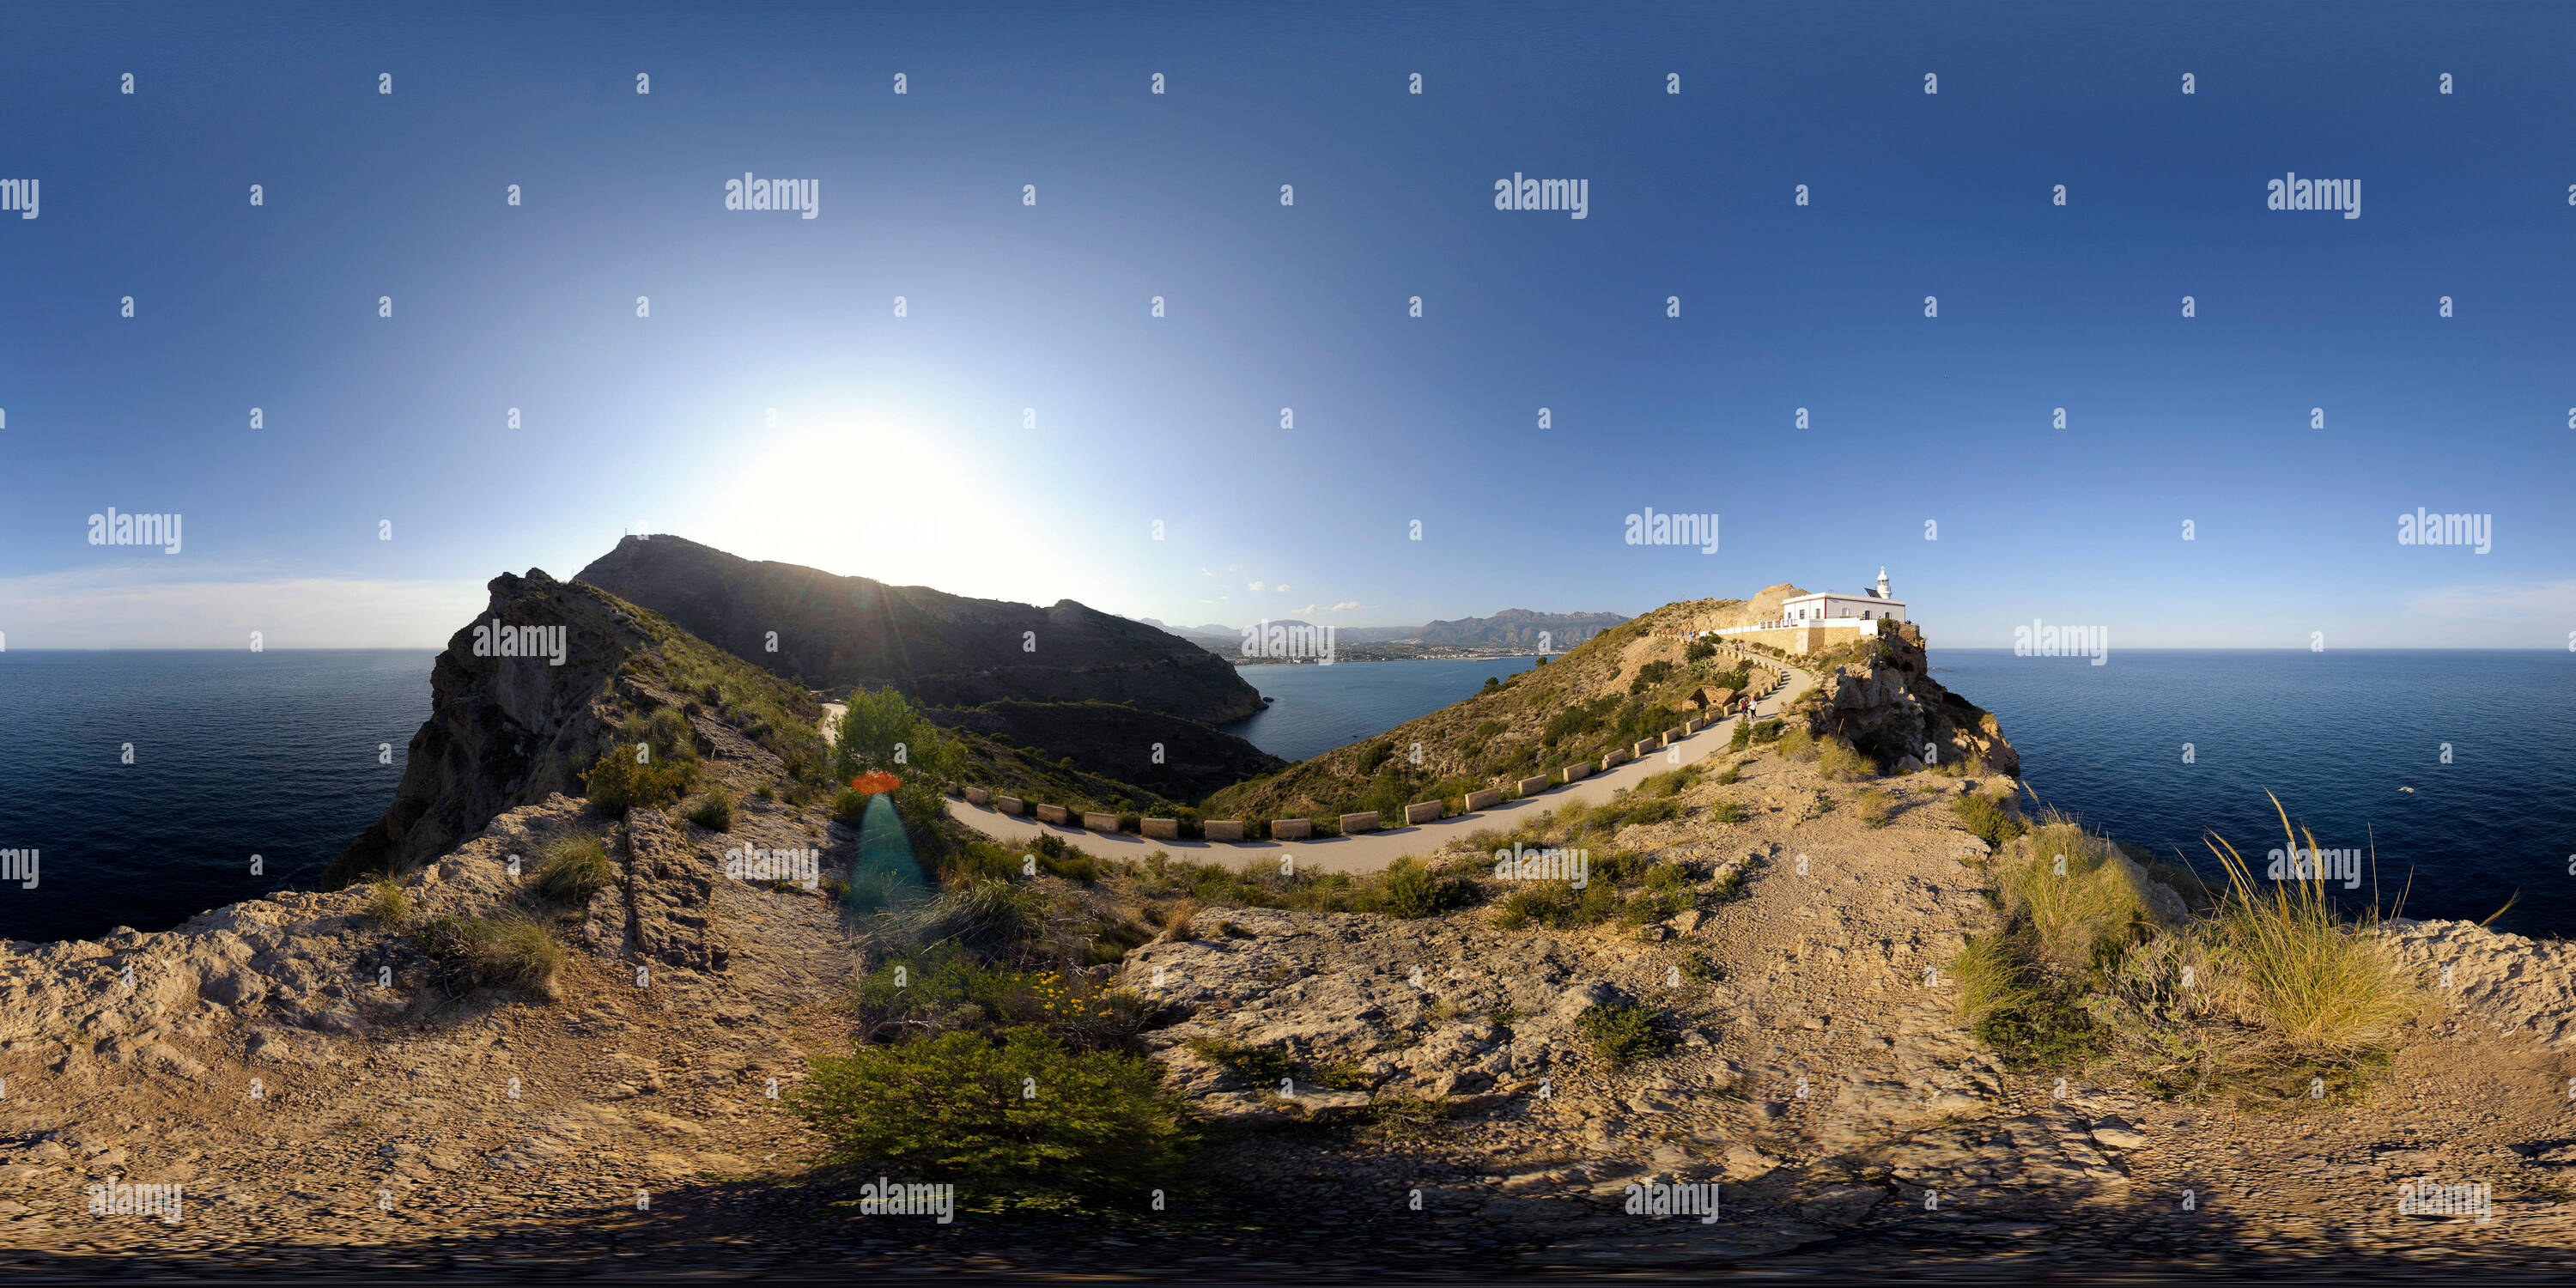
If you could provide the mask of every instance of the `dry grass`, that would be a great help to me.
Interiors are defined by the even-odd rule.
[[[534,889],[543,899],[560,904],[586,905],[595,894],[615,882],[617,874],[601,840],[594,835],[574,835],[552,842],[531,875]]]
[[[1855,814],[1866,827],[1879,828],[1886,826],[1890,821],[1893,799],[1887,792],[1872,789],[1859,793],[1855,802]]]
[[[2301,1053],[2349,1060],[2386,1049],[2421,1006],[2416,983],[2377,943],[2379,916],[2376,906],[2358,922],[2348,923],[2329,895],[2323,877],[2257,883],[2250,864],[2225,839],[2212,836],[2210,844],[2226,872],[2229,884],[2209,925],[2213,952],[2227,968],[2227,979],[2280,1038]],[[2314,835],[2293,828],[2275,796],[2288,846],[2316,849]]]
[[[2033,952],[2044,964],[2070,977],[2116,961],[2155,928],[2155,918],[2139,874],[2119,857],[2107,839],[2087,833],[2081,825],[2053,813],[2019,842],[2014,859],[2000,875],[2008,912],[2029,921]]]
[[[389,928],[398,927],[405,921],[408,912],[407,897],[399,881],[390,875],[373,882],[368,900],[362,911],[363,915],[378,925]]]
[[[1858,781],[1876,778],[1875,763],[1840,738],[1828,737],[1815,743],[1815,756],[1819,774],[1826,779],[1836,781]]]

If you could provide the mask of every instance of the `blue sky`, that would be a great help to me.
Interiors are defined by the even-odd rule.
[[[1627,611],[1779,583],[1855,590],[1884,566],[1938,646],[2009,646],[2015,622],[2105,624],[2117,647],[2566,646],[2576,625],[2574,442],[2575,85],[2558,66],[2576,11],[2539,5],[1771,6],[727,6],[717,16],[636,6],[14,6],[0,56],[1,177],[41,181],[39,218],[0,215],[0,630],[12,646],[434,645],[474,615],[490,575],[537,566],[566,577],[638,525],[757,556],[982,596],[1091,606],[1189,624],[1285,616],[1378,625],[1522,608]],[[1720,552],[1625,545],[1625,516],[1643,509],[1721,514]],[[743,174],[819,180],[818,218],[724,209],[723,181]],[[2361,181],[2362,217],[2265,209],[2265,182],[2287,173]],[[1516,173],[1587,180],[1589,216],[1493,209],[1493,181]],[[2492,551],[2399,545],[2396,516],[2417,509],[2492,515]],[[183,515],[182,553],[88,544],[89,516],[106,510]]]

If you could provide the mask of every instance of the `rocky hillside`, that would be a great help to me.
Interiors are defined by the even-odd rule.
[[[324,880],[334,887],[366,874],[409,871],[446,852],[510,808],[584,791],[583,777],[628,717],[683,704],[736,715],[727,737],[763,743],[782,763],[819,764],[819,706],[806,691],[712,650],[657,615],[583,583],[562,583],[533,568],[523,577],[505,573],[488,584],[492,600],[476,620],[457,632],[433,664],[432,714],[410,741],[405,773],[387,813],[332,862]],[[563,657],[491,655],[495,621],[508,631],[560,632]]]
[[[1299,763],[1278,774],[1221,792],[1206,805],[1208,816],[1256,818],[1327,816],[1345,807],[1381,808],[1380,799],[1445,797],[1548,772],[1657,735],[1696,711],[1693,693],[1716,705],[1732,695],[1746,658],[1731,651],[1693,662],[1678,632],[1763,621],[1783,600],[1806,592],[1780,584],[1750,599],[1677,602],[1605,631],[1545,665],[1500,681],[1478,695],[1374,737]],[[1987,714],[1940,690],[1920,673],[1920,637],[1911,643],[1912,672],[1901,659],[1880,663],[1872,681],[1846,680],[1834,707],[1852,733],[1883,728],[1912,735],[1932,730],[1957,740],[1962,752],[1976,751],[1996,770],[2017,769],[2017,762]],[[1740,682],[1752,687],[1769,683],[1758,660]]]
[[[1002,701],[971,708],[931,708],[924,714],[949,729],[972,732],[1003,746],[1031,749],[1049,758],[1070,758],[1076,767],[1140,789],[1149,797],[1192,803],[1219,789],[1284,768],[1288,763],[1235,736],[1184,719],[1105,703],[1046,703]],[[1015,784],[996,780],[991,784],[1007,789]]]
[[[681,537],[624,537],[615,549],[583,569],[576,579],[659,613],[710,644],[817,689],[894,686],[926,706],[970,706],[1004,700],[1123,703],[1212,725],[1239,719],[1261,710],[1260,694],[1222,658],[1166,632],[1067,600],[1048,607],[966,598],[923,587],[901,587],[790,564],[746,560]]]

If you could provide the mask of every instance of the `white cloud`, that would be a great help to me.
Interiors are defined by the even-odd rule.
[[[15,648],[248,648],[251,631],[261,632],[264,648],[441,647],[488,604],[488,591],[482,582],[420,582],[263,576],[265,569],[200,568],[189,578],[139,564],[107,565],[0,579],[0,631]]]
[[[1265,588],[1265,583],[1261,581],[1253,581],[1248,584],[1248,589],[1255,592],[1262,592]]]
[[[1276,587],[1277,593],[1285,594],[1289,592],[1290,588],[1288,585],[1283,583]]]

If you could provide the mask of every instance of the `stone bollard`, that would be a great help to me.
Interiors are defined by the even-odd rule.
[[[1341,815],[1339,819],[1339,829],[1343,835],[1350,835],[1355,833],[1376,830],[1379,825],[1379,816],[1377,811],[1365,811]]]
[[[1312,824],[1310,819],[1300,818],[1298,819],[1279,819],[1271,821],[1269,829],[1271,838],[1275,840],[1304,839],[1310,838],[1312,833]]]
[[[1491,808],[1500,803],[1502,798],[1502,791],[1496,787],[1468,793],[1464,801],[1465,810],[1470,813]]]
[[[1019,815],[1024,813],[1026,809],[1025,802],[1020,798],[1009,796],[1002,796],[995,799],[995,807],[1002,813],[1012,815]]]
[[[1143,836],[1156,839],[1176,839],[1180,836],[1178,819],[1145,817],[1140,819],[1140,831]]]
[[[1409,825],[1416,825],[1435,821],[1442,816],[1443,803],[1439,801],[1432,801],[1412,804],[1407,806],[1404,813],[1405,823]]]
[[[1036,816],[1043,822],[1062,824],[1069,822],[1071,817],[1071,811],[1066,807],[1060,805],[1040,804],[1035,807]]]
[[[966,787],[964,791],[966,800],[970,803],[980,805],[990,804],[991,796],[989,790],[981,787]]]
[[[1119,815],[1087,812],[1082,815],[1082,825],[1087,829],[1106,832],[1115,832],[1119,830]]]
[[[1567,766],[1561,771],[1565,782],[1570,784],[1588,776],[1593,769],[1588,761]]]
[[[1632,759],[1628,751],[1615,749],[1603,756],[1601,763],[1601,769],[1605,772]]]
[[[1201,824],[1205,840],[1214,841],[1240,842],[1244,836],[1245,826],[1242,820],[1208,820]]]
[[[1656,740],[1649,739],[1636,742],[1630,750],[1633,757],[1643,758],[1659,748]]]
[[[1516,785],[1517,793],[1524,798],[1533,796],[1545,790],[1549,784],[1549,775],[1542,775],[1521,779]]]

